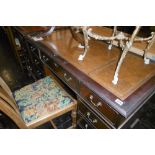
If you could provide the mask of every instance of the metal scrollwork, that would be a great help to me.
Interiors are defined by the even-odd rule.
[[[139,37],[136,36],[141,28],[140,26],[136,26],[135,29],[130,37],[128,36],[124,33],[117,30],[117,26],[114,26],[112,35],[110,36],[106,36],[98,34],[97,34],[94,32],[92,30],[89,26],[80,26],[76,27],[71,27],[72,32],[73,36],[80,44],[79,48],[84,48],[84,50],[83,54],[79,55],[78,61],[83,61],[89,49],[89,39],[101,40],[105,41],[109,43],[108,49],[111,50],[113,45],[118,46],[122,49],[122,54],[120,58],[114,74],[114,77],[112,82],[115,86],[116,85],[118,81],[118,77],[121,66],[126,56],[129,51],[144,57],[144,60],[145,64],[149,64],[149,59],[147,58],[147,54],[149,50],[152,46],[155,41],[155,35],[154,31],[150,36],[145,38]],[[141,51],[136,49],[137,48],[132,48],[134,42],[144,42],[144,40],[148,44],[145,50]],[[81,32],[83,35],[83,39],[78,36],[77,34]]]
[[[43,37],[46,37],[52,34],[52,33],[55,29],[55,26],[50,26],[46,31],[40,32],[37,33],[37,32],[34,34],[30,34],[29,37],[36,41],[43,40]]]

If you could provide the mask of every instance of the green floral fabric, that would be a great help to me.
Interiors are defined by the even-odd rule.
[[[47,115],[52,112],[59,109],[64,107],[68,105],[73,102],[73,99],[61,88],[55,82],[51,77],[46,77],[34,83],[26,86],[14,92],[14,97],[19,108],[19,110],[23,119],[26,123],[28,123],[41,117]]]

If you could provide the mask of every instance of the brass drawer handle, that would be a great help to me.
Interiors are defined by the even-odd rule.
[[[58,64],[54,63],[54,66],[58,68],[59,67]]]
[[[67,78],[67,74],[65,72],[64,74],[64,79],[68,82],[71,80],[73,79],[71,77]]]
[[[46,56],[43,55],[43,60],[46,62],[49,60]]]
[[[102,106],[102,103],[100,102],[99,101],[96,105],[93,101],[93,97],[94,99],[93,95],[89,95],[91,96],[89,98],[91,103],[96,107]]]
[[[87,116],[90,121],[95,124],[96,123],[98,122],[97,119],[91,119],[90,116],[90,112],[87,112]]]
[[[38,65],[40,62],[39,61],[35,59],[36,60],[34,60],[36,65]]]
[[[85,128],[87,129],[88,128],[88,124],[85,124]]]

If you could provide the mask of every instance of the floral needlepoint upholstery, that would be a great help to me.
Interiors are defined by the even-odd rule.
[[[19,110],[23,119],[26,123],[30,123],[30,122],[47,115],[51,113],[72,103],[73,103],[73,99],[54,81],[51,77],[46,77],[34,83],[26,86],[14,92],[14,97],[16,101],[19,108]]]

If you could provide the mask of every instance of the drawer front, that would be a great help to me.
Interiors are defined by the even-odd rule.
[[[27,42],[29,50],[30,50],[30,52],[39,58],[39,52],[38,48],[34,46],[28,42]]]
[[[39,57],[38,57],[34,54],[32,52],[32,60],[33,58],[32,62],[33,60],[33,65],[38,67],[38,69],[39,67],[42,72],[43,70],[43,64]]]
[[[79,115],[78,114],[78,119],[77,123],[80,128],[85,129],[93,129],[93,128],[89,123],[84,120],[84,118],[83,118]]]
[[[78,90],[78,80],[69,73],[66,71],[60,66],[46,55],[45,54],[41,54],[41,58],[44,63],[47,64],[50,69],[56,74],[58,74],[56,75],[71,87],[71,89],[72,89],[77,92]]]
[[[78,103],[78,113],[79,113],[91,123],[95,128],[100,129],[105,129],[110,128],[105,124],[106,123],[102,121],[90,110],[80,101]]]
[[[32,71],[34,75],[36,78],[37,79],[43,78],[45,74],[44,72],[43,65],[43,64],[37,55],[33,53],[31,53],[32,63]]]
[[[41,52],[40,57],[41,55],[41,59],[44,63],[45,64],[55,73],[58,75],[64,74],[63,73],[63,71],[61,67],[56,63],[48,56],[45,54]]]
[[[37,79],[40,79],[44,77],[45,75],[45,74],[41,67],[35,66],[33,68],[33,72]]]
[[[64,70],[62,70],[61,74],[58,75],[69,85],[71,89],[76,90],[74,91],[78,92],[78,83],[77,79],[72,76],[71,74]]]
[[[85,86],[81,84],[80,87],[80,93],[84,100],[85,100],[89,103],[90,103],[91,106],[93,106],[93,110],[94,109],[100,113],[104,119],[112,125],[112,126],[117,127],[119,126],[124,119],[124,117],[122,116],[108,105],[100,98],[94,93],[86,87]]]

